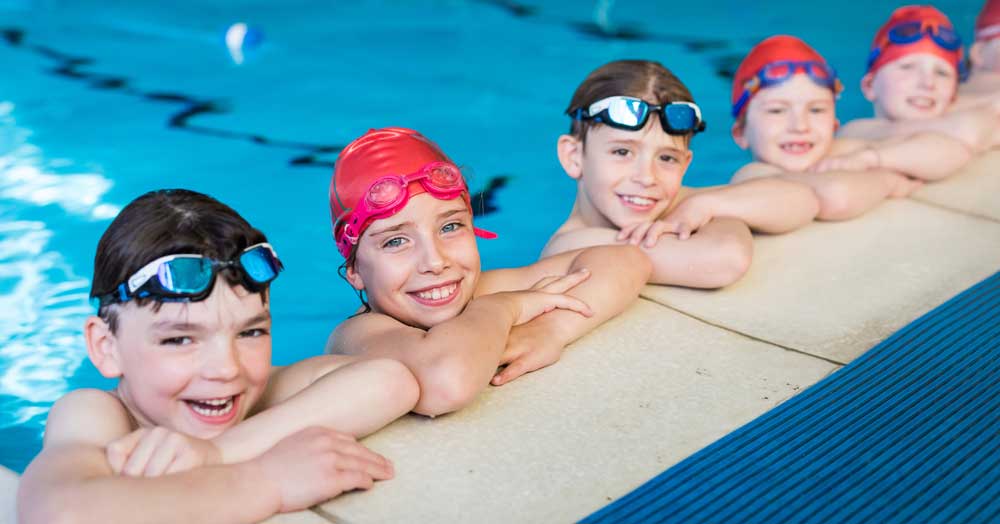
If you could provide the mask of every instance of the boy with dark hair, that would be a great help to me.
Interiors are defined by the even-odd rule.
[[[120,379],[114,391],[87,389],[70,392],[54,405],[48,417],[43,450],[26,470],[17,495],[21,523],[81,522],[256,522],[279,512],[303,509],[351,489],[371,487],[373,481],[393,477],[389,461],[358,444],[353,438],[370,433],[412,409],[418,394],[415,380],[402,364],[389,360],[355,362],[343,357],[317,356],[281,369],[272,368],[268,289],[283,267],[266,238],[229,207],[205,195],[185,190],[163,190],[145,194],[126,206],[103,235],[98,246],[91,298],[99,303],[98,315],[88,318],[84,327],[88,356],[102,375]]]
[[[558,157],[566,174],[577,181],[578,191],[573,210],[564,224],[557,230],[543,250],[542,257],[584,247],[627,242],[642,247],[654,265],[650,283],[707,288],[723,287],[739,279],[749,267],[752,251],[751,230],[768,233],[791,231],[813,220],[819,206],[811,190],[804,185],[777,179],[764,179],[733,185],[694,189],[680,186],[693,154],[688,145],[693,135],[704,129],[700,111],[684,84],[664,66],[650,61],[624,60],[609,63],[592,72],[575,91],[566,113],[573,119],[569,133],[558,138]]]

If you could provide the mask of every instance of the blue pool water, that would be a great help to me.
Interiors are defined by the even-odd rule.
[[[270,237],[289,269],[274,285],[273,302],[276,364],[320,353],[328,332],[357,306],[354,294],[335,274],[340,260],[331,241],[326,191],[337,149],[370,128],[397,125],[420,129],[471,172],[473,189],[494,187],[489,202],[496,210],[480,218],[482,226],[501,233],[501,239],[480,243],[485,268],[529,264],[572,205],[574,186],[557,165],[554,144],[569,123],[562,113],[574,88],[592,68],[619,57],[661,60],[686,82],[704,111],[710,130],[693,141],[696,157],[685,183],[697,186],[723,183],[748,158],[729,139],[729,80],[726,76],[755,41],[782,31],[803,36],[837,67],[848,88],[838,107],[842,121],[871,113],[857,89],[871,35],[897,4],[884,0],[867,1],[863,9],[845,2],[708,2],[570,1],[284,2],[243,1],[127,3],[0,0],[0,233],[0,464],[21,472],[40,447],[45,415],[52,402],[73,387],[111,387],[86,360],[79,328],[91,310],[86,300],[96,241],[115,213],[136,195],[161,187],[185,187],[211,194],[235,208]],[[223,43],[224,29],[239,21],[262,29],[264,42],[235,66]],[[939,2],[964,35],[969,35],[980,1]]]

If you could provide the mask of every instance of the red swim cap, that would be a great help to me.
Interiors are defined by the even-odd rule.
[[[753,79],[768,64],[779,61],[817,61],[825,64],[826,62],[821,55],[799,38],[787,35],[778,35],[767,38],[754,46],[740,64],[734,76],[732,87],[731,103],[735,107],[747,86],[747,82]],[[734,116],[738,117],[744,112],[749,104],[749,98],[741,109],[740,114]]]
[[[988,0],[977,18],[975,28],[975,36],[977,40],[988,40],[993,38],[1000,37],[1000,0]]]
[[[903,23],[912,22],[919,22],[926,26],[935,27],[946,27],[953,30],[953,25],[946,15],[932,6],[926,5],[908,5],[896,9],[891,15],[889,19],[878,31],[871,46],[872,52],[881,48],[881,52],[875,61],[870,64],[868,71],[874,74],[880,68],[888,63],[907,55],[915,53],[926,53],[938,56],[946,60],[958,70],[960,61],[962,57],[962,49],[948,50],[941,47],[926,35],[918,41],[907,44],[894,44],[888,40],[888,32],[893,28]]]
[[[369,131],[346,146],[337,158],[329,192],[329,199],[332,219],[335,229],[339,219],[344,219],[357,204],[374,181],[381,177],[389,175],[404,175],[416,172],[428,163],[441,161],[451,162],[438,146],[416,131],[404,128],[385,128]],[[411,196],[425,192],[422,184],[414,183],[408,189]],[[337,237],[340,232],[335,230],[333,235]],[[467,192],[464,198],[469,203]],[[367,223],[358,230],[363,231]]]

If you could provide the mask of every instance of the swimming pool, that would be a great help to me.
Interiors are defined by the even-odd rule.
[[[704,111],[710,130],[693,141],[696,157],[686,182],[691,185],[721,184],[748,158],[729,139],[729,81],[725,76],[757,39],[783,31],[802,36],[838,68],[848,88],[838,107],[842,121],[871,112],[856,88],[872,33],[898,3],[876,0],[861,13],[837,3],[768,2],[765,6],[729,0],[703,5],[656,2],[582,2],[444,1],[415,3],[353,2],[348,6],[288,1],[279,6],[249,1],[106,6],[94,1],[0,0],[0,61],[8,69],[0,79],[0,464],[20,472],[38,450],[47,407],[70,388],[111,386],[86,361],[79,328],[91,310],[86,300],[96,240],[119,208],[144,191],[162,187],[185,187],[209,193],[234,207],[268,235],[289,269],[274,286],[275,361],[280,365],[319,352],[330,329],[356,307],[356,297],[335,273],[340,260],[330,239],[326,194],[337,149],[372,126],[401,125],[420,129],[471,172],[473,189],[493,188],[482,226],[501,233],[501,239],[480,243],[486,268],[530,263],[571,206],[575,187],[561,172],[554,154],[555,138],[568,127],[562,111],[577,83],[593,68],[618,57],[660,59],[687,83]],[[240,20],[262,28],[266,38],[241,67],[234,65],[222,42],[224,28]],[[968,36],[981,1],[937,3]]]

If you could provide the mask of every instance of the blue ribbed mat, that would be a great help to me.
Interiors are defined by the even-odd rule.
[[[712,522],[1000,522],[1000,276],[998,272],[908,325],[838,372],[671,468],[620,499],[584,519],[583,523]]]

